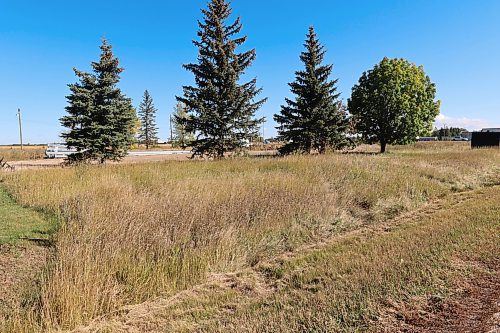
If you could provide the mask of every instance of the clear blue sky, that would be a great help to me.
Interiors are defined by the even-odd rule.
[[[256,76],[269,100],[259,113],[269,119],[265,129],[269,135],[275,134],[272,115],[277,112],[285,97],[290,95],[287,83],[294,79],[294,73],[301,65],[298,58],[309,25],[315,25],[319,36],[328,49],[326,60],[335,64],[334,76],[340,79],[339,86],[343,99],[347,99],[359,76],[384,57],[403,57],[423,66],[438,87],[439,97],[442,101],[442,113],[438,122],[475,129],[488,126],[500,126],[500,0],[467,1],[435,0],[347,1],[325,0],[233,0],[234,14],[242,17],[244,32],[249,38],[245,48],[256,48],[258,57],[248,75]],[[111,0],[69,1],[65,0],[33,1],[3,0],[0,5],[0,144],[18,142],[16,110],[22,108],[24,121],[25,141],[33,143],[56,141],[61,130],[58,120],[64,113],[68,91],[67,84],[75,81],[72,67],[88,71],[90,61],[98,59],[101,35],[108,38],[125,69],[120,86],[137,106],[145,89],[149,89],[159,110],[158,122],[162,139],[167,139],[169,130],[168,117],[175,104],[175,95],[181,93],[181,85],[193,83],[193,76],[182,69],[181,64],[195,60],[197,51],[190,41],[196,37],[197,25],[196,20],[201,18],[200,9],[206,5],[205,0],[165,1],[117,1]]]

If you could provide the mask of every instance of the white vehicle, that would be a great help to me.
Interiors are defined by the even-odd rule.
[[[64,144],[56,143],[52,143],[54,144],[48,144],[45,154],[46,158],[50,159],[63,158],[67,158],[68,156],[73,154],[77,152],[78,151],[74,148],[69,148]]]
[[[418,141],[424,142],[431,141],[438,141],[438,137],[420,137],[419,136]]]
[[[192,153],[189,151],[131,151],[133,152],[128,152],[128,156],[134,156],[138,157],[147,156],[160,156],[179,155],[184,155]]]
[[[469,139],[461,136],[457,136],[453,138],[452,141],[469,141]]]

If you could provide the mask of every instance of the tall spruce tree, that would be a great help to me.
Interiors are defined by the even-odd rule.
[[[117,86],[123,68],[119,68],[119,60],[112,54],[112,46],[103,38],[101,49],[100,61],[91,63],[93,69],[93,73],[87,73],[74,69],[75,73],[81,82],[69,85],[71,93],[67,98],[69,105],[65,108],[68,114],[60,119],[62,125],[69,130],[60,136],[66,140],[67,147],[78,149],[78,154],[71,155],[70,162],[96,160],[103,164],[106,160],[119,160],[125,156],[133,140],[133,129],[136,118],[135,112],[130,99],[125,96]]]
[[[267,99],[255,100],[262,90],[256,87],[256,79],[240,84],[240,77],[256,58],[256,53],[254,49],[241,53],[236,52],[237,47],[245,43],[248,38],[238,36],[242,28],[239,17],[233,24],[226,24],[232,13],[230,5],[226,0],[211,0],[206,10],[202,10],[204,17],[203,23],[199,21],[198,41],[192,41],[199,50],[197,64],[188,64],[183,67],[194,74],[196,86],[183,86],[183,97],[177,97],[178,101],[186,104],[190,117],[182,119],[177,117],[178,122],[185,125],[187,131],[196,133],[196,138],[193,144],[193,156],[207,156],[219,159],[224,157],[225,153],[244,149],[246,142],[258,132],[263,119],[255,119],[255,113]]]
[[[283,155],[297,152],[309,154],[314,150],[322,154],[328,150],[343,149],[351,143],[346,136],[348,125],[347,114],[340,101],[336,85],[338,81],[329,79],[333,69],[333,65],[322,65],[326,51],[317,37],[314,28],[310,26],[305,45],[306,51],[301,54],[300,58],[306,68],[296,72],[296,80],[289,85],[296,99],[286,99],[286,105],[282,106],[280,114],[274,116],[275,121],[279,124],[278,129],[279,139],[288,142],[279,150]]]
[[[143,99],[139,107],[138,114],[141,124],[138,135],[139,142],[145,145],[147,150],[152,146],[157,145],[158,141],[158,129],[156,123],[156,114],[157,110],[154,106],[153,100],[147,89],[143,94]]]

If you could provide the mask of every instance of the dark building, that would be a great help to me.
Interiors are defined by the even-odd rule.
[[[488,131],[484,130],[481,132],[476,132],[472,133],[472,148],[500,147],[500,131]]]

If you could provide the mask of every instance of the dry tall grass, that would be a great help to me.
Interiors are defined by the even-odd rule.
[[[304,245],[325,239],[341,231],[355,228],[362,224],[378,223],[455,191],[478,187],[487,182],[499,182],[500,153],[492,150],[471,151],[453,146],[430,149],[426,146],[395,149],[395,153],[384,156],[357,154],[273,159],[239,159],[216,162],[173,162],[139,165],[97,166],[66,169],[21,172],[2,176],[5,186],[23,204],[55,212],[63,222],[56,236],[55,255],[41,281],[39,294],[9,318],[7,330],[14,332],[46,331],[69,329],[128,304],[135,304],[159,295],[172,295],[203,281],[209,273],[239,270]]]
[[[0,148],[0,159],[4,157],[4,161],[19,161],[28,160],[43,159],[45,155],[45,146],[25,146],[22,151],[18,146],[7,147],[9,146],[4,146]]]
[[[301,332],[412,332],[411,327],[401,330],[390,326],[389,318],[393,316],[411,321],[412,315],[406,316],[404,307],[420,299],[444,299],[450,290],[456,290],[477,273],[489,274],[493,281],[498,281],[499,274],[500,214],[500,188],[495,187],[450,197],[440,202],[439,207],[431,207],[416,214],[410,214],[400,221],[390,224],[384,232],[374,229],[359,233],[355,232],[308,251],[303,251],[262,266],[256,269],[266,275],[266,282],[275,287],[268,293],[246,297],[245,293],[228,294],[226,300],[217,302],[213,292],[208,291],[204,313],[210,313],[211,306],[215,308],[208,320],[192,320],[187,331],[200,332],[250,332],[254,333]],[[167,311],[157,311],[158,317],[165,316],[168,320],[161,321],[166,332],[183,332],[174,326],[181,321]],[[193,297],[177,307],[187,312],[201,308],[197,303],[197,297]],[[459,330],[450,328],[450,332],[478,332],[482,330],[463,325]],[[388,317],[381,315],[389,305],[399,310]],[[217,308],[228,308],[232,310],[230,316],[218,312]],[[113,332],[125,332],[110,325]],[[432,332],[433,328],[429,326],[425,332]],[[103,330],[91,330],[91,332],[106,332]],[[136,327],[133,323],[123,326]],[[180,319],[191,318],[187,314]],[[428,313],[421,317],[436,315]],[[438,315],[445,315],[446,310]]]

